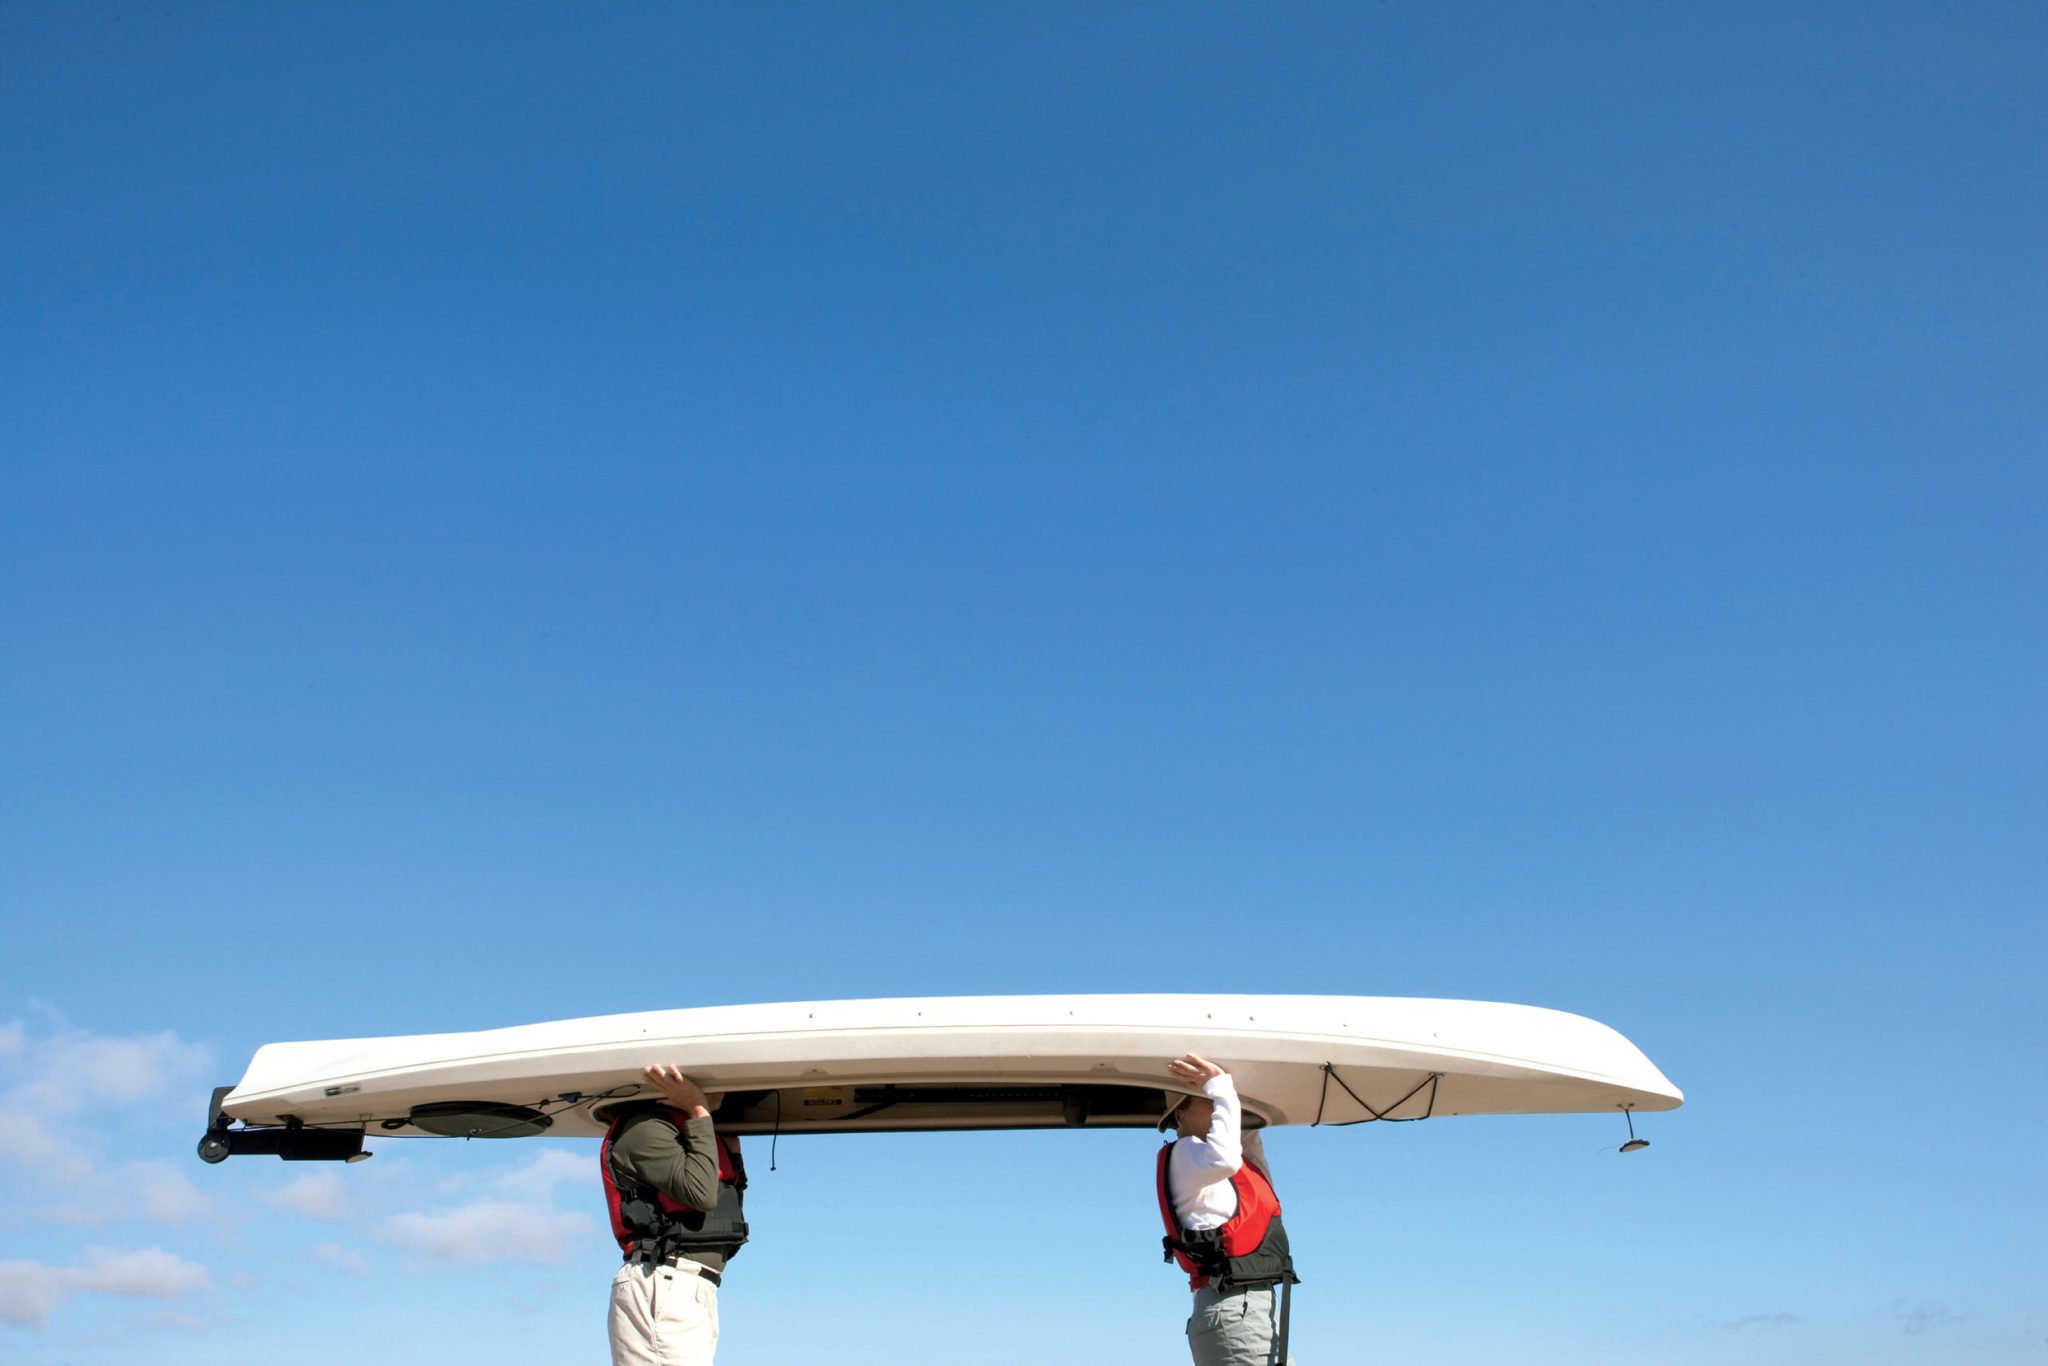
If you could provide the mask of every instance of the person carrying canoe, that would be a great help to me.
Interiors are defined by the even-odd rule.
[[[1192,1053],[1167,1065],[1176,1082],[1200,1089],[1201,1095],[1167,1095],[1168,1108],[1158,1128],[1172,1127],[1178,1136],[1159,1150],[1155,1182],[1164,1225],[1166,1257],[1188,1273],[1194,1297],[1186,1333],[1195,1366],[1271,1366],[1292,1361],[1287,1354],[1287,1288],[1296,1282],[1280,1211],[1258,1135],[1243,1135],[1239,1102],[1231,1077],[1218,1065]]]
[[[719,1337],[717,1291],[726,1263],[748,1239],[742,1199],[746,1183],[737,1137],[716,1134],[712,1116],[723,1095],[706,1093],[674,1066],[648,1065],[643,1075],[662,1093],[663,1101],[628,1105],[614,1115],[599,1156],[612,1229],[626,1260],[611,1284],[609,1334],[613,1366],[711,1366]]]

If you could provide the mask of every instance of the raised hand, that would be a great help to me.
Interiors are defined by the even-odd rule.
[[[671,1104],[686,1111],[693,1112],[701,1109],[708,1113],[713,1101],[695,1083],[675,1066],[660,1064],[649,1064],[643,1070],[644,1077],[658,1089]]]

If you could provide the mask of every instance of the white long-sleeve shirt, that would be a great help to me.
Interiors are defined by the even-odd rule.
[[[1192,1231],[1221,1227],[1237,1211],[1237,1194],[1230,1180],[1243,1166],[1240,1104],[1230,1075],[1222,1073],[1204,1083],[1203,1094],[1213,1102],[1213,1116],[1206,1135],[1181,1135],[1172,1145],[1168,1161],[1168,1192],[1180,1225]]]

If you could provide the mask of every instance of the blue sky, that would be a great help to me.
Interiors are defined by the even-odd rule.
[[[480,6],[5,4],[0,25],[0,1358],[350,1361],[393,1351],[600,1361],[609,1266],[590,1145],[391,1142],[356,1168],[196,1161],[205,1097],[265,1041],[464,1029],[668,1006],[906,994],[1188,990],[1459,996],[1572,1009],[1619,1027],[1689,1095],[1634,1157],[1600,1116],[1282,1131],[1269,1143],[1304,1276],[1294,1320],[1303,1361],[2037,1363],[2048,1357],[2042,1120],[2048,428],[2048,101],[2039,78],[2048,14],[2035,5]],[[749,1197],[758,1234],[725,1289],[723,1362],[1181,1361],[1185,1289],[1159,1264],[1144,1134],[786,1140]]]

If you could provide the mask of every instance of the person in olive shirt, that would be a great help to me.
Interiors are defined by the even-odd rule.
[[[745,1178],[736,1138],[715,1133],[712,1113],[723,1096],[705,1093],[673,1066],[649,1065],[643,1074],[662,1094],[664,1102],[631,1105],[616,1113],[603,1145],[600,1161],[613,1232],[626,1259],[612,1285],[609,1328],[613,1366],[711,1366],[719,1335],[717,1289],[727,1261],[747,1239],[742,1203]]]

